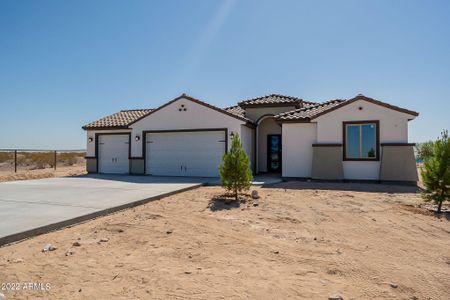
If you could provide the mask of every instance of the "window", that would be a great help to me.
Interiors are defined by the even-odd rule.
[[[344,122],[344,160],[379,160],[379,121],[360,121],[358,122]]]

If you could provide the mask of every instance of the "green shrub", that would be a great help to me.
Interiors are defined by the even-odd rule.
[[[219,165],[219,170],[222,186],[227,190],[233,193],[236,200],[238,199],[238,194],[241,192],[250,188],[253,177],[250,167],[250,159],[243,148],[238,134],[235,134],[232,139],[232,143],[230,151],[222,156],[223,164]]]
[[[432,141],[428,141],[423,143],[419,143],[416,145],[417,157],[419,159],[424,160],[427,158],[431,157],[433,154],[433,150],[434,142]]]
[[[425,201],[432,201],[438,205],[437,212],[441,213],[442,202],[450,200],[450,139],[448,135],[448,131],[444,131],[440,139],[433,143],[432,149],[432,153],[430,156],[426,156],[424,162],[424,167],[421,174],[425,188],[422,194]]]

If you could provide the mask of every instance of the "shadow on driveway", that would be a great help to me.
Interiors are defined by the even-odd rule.
[[[69,177],[71,178],[94,179],[112,181],[117,181],[129,183],[142,184],[159,184],[157,183],[166,184],[191,183],[208,183],[214,184],[219,182],[219,178],[193,177],[162,176],[140,175],[133,175],[111,174],[84,174],[86,175],[72,176]]]
[[[262,188],[279,188],[283,189],[310,190],[324,190],[347,191],[365,192],[380,193],[416,193],[420,190],[417,186],[401,185],[390,184],[370,183],[346,182],[327,182],[305,181],[287,181],[277,184],[263,185]]]

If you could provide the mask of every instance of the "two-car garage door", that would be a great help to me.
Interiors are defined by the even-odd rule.
[[[211,131],[199,131],[159,132],[147,133],[146,138],[146,174],[166,176],[193,176],[216,177],[219,175],[218,168],[226,147],[225,130]]]

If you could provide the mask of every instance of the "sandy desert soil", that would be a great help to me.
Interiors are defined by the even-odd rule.
[[[85,164],[81,164],[77,165],[56,167],[58,168],[55,170],[51,168],[30,170],[20,170],[16,173],[10,170],[6,170],[0,171],[0,182],[20,180],[39,179],[44,178],[57,177],[70,176],[74,176],[81,175],[86,173],[86,168]]]
[[[262,197],[257,208],[250,203],[226,209],[211,210],[208,205],[211,198],[223,192],[219,187],[204,187],[167,198],[12,245],[0,248],[0,282],[30,282],[51,284],[49,291],[2,291],[8,299],[260,299],[327,299],[329,295],[340,294],[345,299],[449,299],[450,283],[450,221],[445,218],[439,218],[417,206],[423,202],[409,188],[377,185],[303,183],[287,182],[271,188],[256,188]],[[47,242],[58,248],[54,251],[42,253],[41,249]],[[81,246],[73,246],[73,242],[79,242]]]

